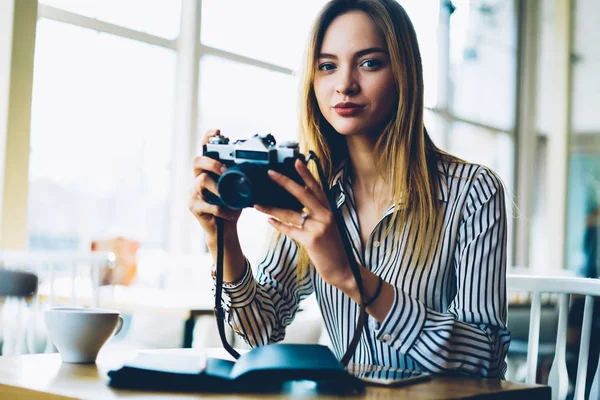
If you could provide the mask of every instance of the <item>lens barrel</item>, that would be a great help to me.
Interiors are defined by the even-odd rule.
[[[246,207],[252,207],[257,200],[257,194],[266,190],[266,185],[268,181],[267,168],[261,165],[249,163],[242,163],[230,167],[226,172],[222,174],[218,181],[217,186],[220,198],[223,203],[230,208],[235,209],[242,209]]]

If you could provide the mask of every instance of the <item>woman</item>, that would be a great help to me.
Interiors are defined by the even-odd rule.
[[[502,184],[490,169],[461,161],[435,148],[423,125],[423,83],[421,61],[414,29],[403,8],[395,0],[333,0],[325,6],[314,25],[307,55],[302,98],[300,145],[303,153],[313,150],[321,161],[330,184],[337,195],[337,206],[342,215],[361,270],[368,321],[352,362],[491,377],[503,377],[510,334],[506,327],[506,214]],[[216,183],[206,172],[223,173],[221,164],[204,156],[194,159],[195,182],[189,207],[206,231],[208,247],[216,260],[215,216],[225,219],[224,279],[227,283],[224,298],[229,323],[252,347],[284,339],[285,327],[293,320],[299,301],[315,291],[335,353],[341,358],[351,339],[359,310],[360,296],[332,213],[319,183],[301,162],[295,163],[305,187],[271,171],[269,176],[301,201],[306,213],[256,206],[258,210],[270,215],[269,222],[279,233],[258,268],[255,279],[239,245],[235,226],[240,213],[207,204],[199,193],[205,188],[216,194]]]

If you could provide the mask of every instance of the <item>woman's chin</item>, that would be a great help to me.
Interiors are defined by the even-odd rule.
[[[359,127],[355,126],[350,126],[347,124],[337,124],[337,126],[333,126],[337,133],[338,132],[340,135],[345,136],[355,136],[360,135],[365,131]]]

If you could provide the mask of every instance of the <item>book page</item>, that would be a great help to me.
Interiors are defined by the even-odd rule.
[[[159,371],[167,373],[180,374],[199,374],[205,370],[207,365],[207,357],[205,353],[199,352],[188,353],[176,352],[171,353],[165,352],[140,352],[134,359],[124,364],[124,367],[128,367],[149,370]]]

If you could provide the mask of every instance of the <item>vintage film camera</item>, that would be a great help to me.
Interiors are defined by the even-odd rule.
[[[242,209],[256,204],[294,210],[300,210],[304,207],[296,198],[269,178],[267,173],[268,169],[274,170],[292,179],[301,185],[305,184],[295,169],[294,163],[297,158],[306,163],[304,156],[299,152],[297,142],[286,142],[277,146],[275,138],[270,134],[263,136],[257,134],[251,138],[230,143],[229,138],[221,135],[214,136],[209,139],[209,143],[203,146],[203,155],[214,159],[227,166],[228,170],[219,177],[213,173],[209,174],[217,180],[218,197],[205,189],[202,194],[208,203],[224,206],[234,209]]]

